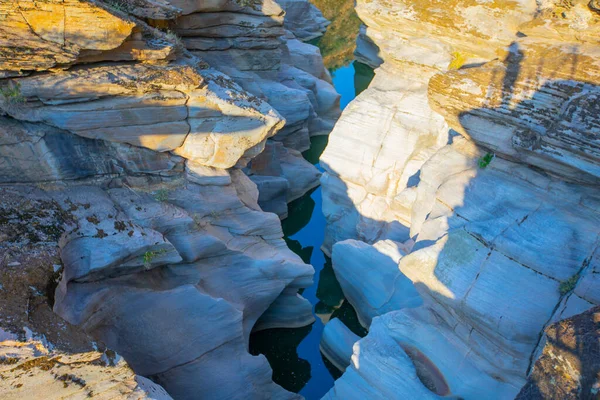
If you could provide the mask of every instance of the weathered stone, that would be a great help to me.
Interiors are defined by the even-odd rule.
[[[146,173],[160,175],[171,175],[180,173],[182,168],[182,160],[167,153],[159,153],[146,149],[124,144],[84,138],[44,124],[26,123],[6,118],[0,118],[0,179],[1,183],[24,182],[36,182],[79,179],[102,175],[113,175]]]
[[[513,398],[524,384],[533,362],[542,351],[543,331],[548,325],[598,305],[598,247],[600,199],[597,193],[597,139],[596,80],[598,14],[583,1],[567,3],[504,2],[443,4],[435,2],[414,4],[401,0],[390,2],[358,2],[358,13],[367,26],[359,53],[374,66],[384,61],[370,87],[345,109],[322,158],[323,210],[328,222],[324,250],[334,249],[334,270],[363,323],[374,315],[368,336],[355,344],[352,364],[325,398],[436,398],[453,396],[466,399]],[[411,292],[386,289],[392,281],[381,266],[374,277],[358,268],[362,255],[351,247],[363,248],[393,276],[405,277],[422,298],[422,305],[410,308],[401,303],[412,299]],[[406,254],[399,258],[369,245],[388,239],[405,245]],[[389,307],[382,316],[377,309],[380,304]]]
[[[16,87],[27,101],[21,104],[15,104],[6,99],[0,99],[0,104],[12,117],[33,122],[42,122],[84,137],[131,144],[159,151],[175,150],[177,154],[205,165],[226,168],[235,165],[245,152],[274,134],[282,123],[278,113],[265,103],[247,93],[225,76],[214,71],[206,71],[202,76],[199,70],[189,65],[173,65],[165,66],[137,65],[103,66],[79,68],[60,73],[50,74],[19,80]]]
[[[347,300],[352,304],[362,325],[366,327],[370,326],[373,318],[394,310],[416,307],[422,304],[422,300],[411,281],[401,273],[398,267],[398,262],[404,254],[392,241],[377,242],[374,246],[355,240],[347,240],[338,243],[333,247],[332,260],[334,271]],[[369,275],[369,280],[364,279],[364,275]]]
[[[114,54],[104,58],[102,53],[121,52],[120,60],[137,60],[165,58],[171,54],[174,44],[152,38],[125,43],[137,27],[143,28],[143,23],[138,24],[122,13],[114,13],[107,7],[102,7],[99,3],[77,0],[60,1],[56,0],[48,0],[41,2],[27,0],[18,2],[8,1],[0,2],[0,15],[2,22],[0,29],[0,51],[3,55],[0,65],[0,70],[9,71],[40,71],[89,60],[90,54],[95,54],[96,59],[114,59]],[[163,47],[162,55],[154,54],[154,50]]]
[[[284,27],[295,35],[299,40],[308,41],[314,39],[323,35],[330,23],[323,15],[320,10],[307,0],[279,0],[278,3],[285,12],[285,16]]]
[[[545,344],[542,355],[536,362],[526,384],[517,395],[516,400],[561,399],[567,400],[574,399],[592,399],[596,397],[600,388],[600,378],[597,374],[600,370],[600,307],[595,307],[589,311],[555,323],[545,329]]]
[[[337,317],[328,322],[324,329],[320,344],[320,350],[325,356],[330,361],[341,371],[345,371],[347,367],[351,364],[351,360],[353,352],[353,346],[361,338],[355,334],[342,322]]]
[[[4,398],[12,400],[27,398],[35,399],[40,398],[53,399],[97,397],[103,398],[137,400],[145,399],[166,400],[172,399],[162,387],[143,377],[134,374],[122,359],[114,365],[107,365],[103,360],[106,356],[98,352],[70,354],[47,350],[40,342],[26,342],[4,341],[0,343],[0,372],[3,376],[0,386]]]

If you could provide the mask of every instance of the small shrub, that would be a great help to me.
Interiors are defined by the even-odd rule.
[[[130,6],[127,2],[126,0],[109,0],[105,2],[105,3],[108,7],[116,11],[123,13],[128,13],[130,10]]]
[[[164,202],[168,200],[168,198],[169,192],[165,189],[160,189],[156,191],[154,195],[155,200],[162,202]]]
[[[157,251],[148,251],[144,253],[143,257],[143,261],[145,268],[149,268],[150,267],[153,260],[158,256],[162,254],[166,253],[166,250],[159,250]]]
[[[0,88],[0,94],[9,105],[16,105],[25,103],[26,101],[25,97],[21,94],[20,84],[15,82],[3,88]]]
[[[183,49],[184,45],[181,39],[175,32],[168,30],[165,33],[165,34],[167,38],[170,42],[174,43],[176,48]]]
[[[478,164],[481,169],[484,169],[490,164],[494,157],[494,153],[492,153],[488,152],[487,154],[479,159]]]
[[[579,278],[579,274],[576,274],[566,280],[561,282],[559,286],[559,291],[561,295],[564,295],[573,290],[575,287]]]

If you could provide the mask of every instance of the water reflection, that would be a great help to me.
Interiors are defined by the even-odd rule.
[[[324,326],[331,318],[339,318],[358,335],[363,336],[367,333],[360,325],[354,310],[345,299],[341,288],[336,278],[329,258],[319,249],[323,242],[326,221],[321,209],[322,200],[320,186],[301,198],[289,204],[289,217],[282,222],[286,242],[291,249],[302,258],[304,262],[312,264],[315,269],[315,284],[305,289],[301,294],[313,304],[316,321],[310,326],[297,329],[271,329],[251,334],[250,349],[252,354],[265,354],[273,370],[273,380],[288,390],[299,393],[309,400],[321,398],[332,386],[341,373],[321,355],[319,346]],[[319,168],[318,159],[327,144],[327,136],[311,138],[311,149],[302,155]]]
[[[365,64],[355,61],[330,72],[331,72],[333,83],[336,89],[341,96],[340,103],[340,107],[343,109],[360,93],[366,89],[374,77],[374,73],[373,69]]]
[[[316,45],[320,48],[325,66],[331,71],[339,68],[350,63],[354,59],[353,55],[356,45],[356,40],[361,22],[356,13],[355,8],[355,0],[310,0],[315,6],[321,10],[323,14],[331,23],[328,27],[326,33],[321,37],[310,42]]]
[[[319,347],[324,325],[333,318],[339,318],[360,337],[367,334],[359,323],[355,311],[345,299],[332,267],[331,260],[319,249],[323,242],[326,221],[321,209],[322,205],[321,188],[319,187],[288,205],[289,217],[282,222],[285,239],[290,249],[315,268],[315,284],[302,291],[302,295],[311,302],[316,319],[312,325],[297,329],[271,329],[251,334],[249,351],[253,354],[265,354],[273,370],[273,380],[288,390],[299,393],[309,400],[321,398],[332,386],[341,373],[321,355]],[[340,105],[342,109],[368,86],[374,75],[370,67],[352,60],[354,45],[360,23],[354,11],[354,0],[312,0],[332,22],[327,32],[317,43],[321,49],[326,65],[330,70],[335,88],[341,95]],[[319,164],[319,158],[327,144],[327,136],[311,137],[311,148],[303,154],[304,158],[323,171]]]

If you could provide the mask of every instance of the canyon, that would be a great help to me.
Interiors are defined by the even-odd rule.
[[[3,398],[262,399],[593,399],[600,392],[600,136],[599,67],[600,8],[595,1],[516,1],[363,0],[349,1],[305,0],[0,0],[0,392]]]

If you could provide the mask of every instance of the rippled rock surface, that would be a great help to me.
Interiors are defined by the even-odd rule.
[[[0,214],[2,298],[10,300],[0,306],[0,327],[16,334],[21,342],[41,338],[77,355],[95,346],[122,355],[134,372],[160,384],[174,398],[265,398],[299,398],[271,381],[272,372],[264,356],[252,356],[247,352],[250,332],[279,327],[303,327],[314,321],[310,304],[297,292],[312,284],[314,270],[286,247],[279,218],[287,216],[287,204],[318,184],[320,172],[301,157],[311,135],[328,133],[339,113],[339,96],[332,87],[318,49],[302,42],[284,28],[285,12],[273,1],[243,4],[232,1],[50,1],[1,3],[0,52],[8,56],[0,60]],[[127,372],[114,383],[144,398]],[[12,385],[10,396],[27,397],[25,386]]]
[[[533,2],[452,3],[358,2],[357,11],[366,25],[358,44],[358,57],[380,67],[371,86],[346,108],[321,159],[324,209],[328,222],[324,247],[333,254],[333,267],[345,293],[370,333],[355,344],[350,364],[327,398],[436,398],[452,396],[468,399],[490,398],[511,399],[518,394],[542,349],[545,327],[600,304],[597,282],[600,211],[596,170],[600,163],[596,150],[599,140],[596,92],[598,83],[597,32],[600,16],[587,2],[537,4]],[[345,357],[341,348],[333,360]]]

